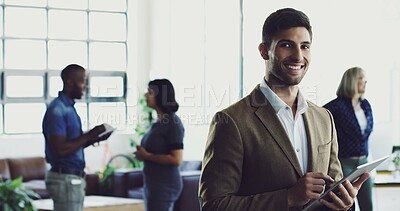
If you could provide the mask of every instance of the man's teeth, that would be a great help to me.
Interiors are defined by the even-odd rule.
[[[301,69],[301,66],[296,66],[288,65],[288,68],[297,70]]]

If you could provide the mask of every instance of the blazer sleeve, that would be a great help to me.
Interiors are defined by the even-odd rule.
[[[253,195],[239,195],[238,192],[241,184],[243,167],[244,146],[240,131],[236,123],[230,116],[222,112],[220,112],[215,115],[211,124],[203,161],[202,173],[199,186],[199,196],[201,205],[203,211],[220,210],[238,211],[255,210],[289,210],[287,206],[287,190],[283,189],[275,191],[255,194]]]

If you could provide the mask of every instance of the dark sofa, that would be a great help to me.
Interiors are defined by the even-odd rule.
[[[33,157],[7,158],[0,159],[0,175],[4,180],[9,179],[14,179],[23,176],[23,187],[29,188],[33,190],[40,195],[41,198],[50,198],[46,190],[44,179],[48,168],[48,166],[44,157],[37,156]],[[88,174],[86,177],[87,186],[86,189],[86,195],[93,195],[99,192],[98,178],[97,174]]]
[[[177,200],[174,207],[174,211],[200,211],[200,205],[198,199],[198,188],[201,166],[201,161],[184,161],[180,167],[182,179],[183,179],[183,190],[181,194]],[[143,199],[143,175],[141,169],[131,170],[121,169],[115,171],[113,175],[113,189],[112,194],[113,196],[130,198]]]

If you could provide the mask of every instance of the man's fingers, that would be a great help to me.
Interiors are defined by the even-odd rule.
[[[312,172],[307,175],[311,176],[312,178],[319,179],[320,179],[324,180],[324,184],[325,182],[330,183],[335,182],[333,181],[335,180],[328,175],[320,172]]]
[[[369,178],[370,174],[369,173],[366,173],[362,174],[360,178],[352,184],[354,188],[357,188],[355,189],[359,190],[364,182]]]

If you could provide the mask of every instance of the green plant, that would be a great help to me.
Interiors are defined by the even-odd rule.
[[[130,137],[130,145],[132,148],[136,148],[137,143],[139,143],[142,138],[149,129],[151,125],[153,119],[152,116],[153,109],[147,106],[147,104],[144,95],[140,95],[143,96],[138,100],[138,104],[140,111],[139,113],[139,117],[134,129],[134,133],[132,137],[131,139]]]
[[[40,196],[32,190],[22,187],[22,181],[23,183],[22,176],[13,180],[9,180],[3,181],[0,177],[0,210],[7,211],[34,211],[38,210],[32,205],[32,200],[41,198]]]
[[[139,161],[135,158],[131,156],[124,154],[119,154],[112,156],[107,163],[104,170],[96,172],[99,176],[99,186],[102,194],[105,195],[111,194],[113,182],[113,178],[112,176],[117,168],[119,167],[113,166],[113,161],[118,158],[124,158],[128,160],[128,164],[127,168],[138,168],[142,167],[142,162]]]
[[[392,162],[394,165],[396,170],[400,170],[400,152],[398,151],[396,152],[395,153],[395,154],[392,160]]]
[[[116,168],[112,166],[108,165],[106,165],[105,169],[102,171],[98,171],[97,173],[99,176],[99,187],[102,193],[103,194],[107,195],[107,194],[111,193],[112,187],[112,176]]]
[[[392,151],[391,161],[394,166],[394,170],[399,171],[400,171],[400,146],[393,146]]]
[[[126,155],[124,154],[118,154],[111,157],[107,163],[104,170],[96,172],[99,176],[100,188],[103,194],[111,193],[112,187],[112,176],[115,171],[118,168],[114,166],[113,167],[112,162],[115,158],[119,158],[121,157],[125,158],[129,161],[127,168],[143,168],[143,162],[136,159],[132,153]],[[130,139],[130,146],[136,151],[136,146],[145,134],[149,129],[151,125],[152,121],[152,109],[148,107],[145,99],[144,95],[140,95],[143,96],[138,100],[138,104],[140,111],[138,120],[135,126],[133,135]]]

